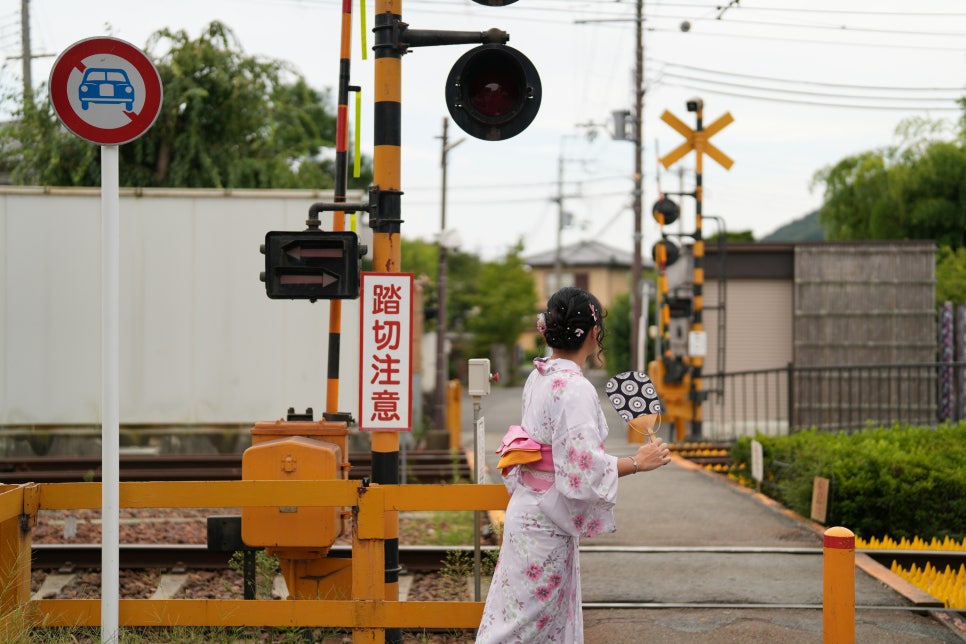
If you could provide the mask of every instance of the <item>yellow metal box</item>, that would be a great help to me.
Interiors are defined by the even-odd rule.
[[[305,548],[325,554],[342,532],[342,509],[338,507],[302,507],[282,505],[275,507],[242,507],[242,539],[248,546],[274,548]],[[247,480],[287,480],[291,481],[312,480],[331,480],[344,478],[342,447],[334,443],[299,435],[274,438],[264,436],[242,455],[242,479]]]

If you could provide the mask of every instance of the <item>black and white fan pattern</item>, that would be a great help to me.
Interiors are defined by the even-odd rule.
[[[618,374],[609,380],[605,386],[605,392],[612,405],[623,420],[627,422],[640,416],[665,413],[655,386],[646,373],[642,372],[629,371]]]

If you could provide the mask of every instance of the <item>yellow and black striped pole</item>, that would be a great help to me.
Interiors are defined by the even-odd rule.
[[[708,139],[732,122],[733,118],[728,112],[713,122],[705,129],[703,125],[703,102],[699,97],[687,101],[688,111],[696,112],[696,129],[692,130],[679,119],[666,110],[660,118],[685,137],[686,141],[659,160],[666,169],[693,149],[696,154],[696,184],[694,194],[696,205],[696,222],[693,236],[693,295],[689,341],[690,346],[692,338],[701,344],[700,350],[691,353],[692,347],[687,348],[691,380],[689,394],[692,405],[692,431],[694,437],[700,437],[702,432],[702,374],[705,348],[703,318],[703,300],[705,247],[702,233],[703,213],[703,155],[707,154],[727,170],[734,162]],[[718,365],[719,370],[725,365]]]
[[[370,225],[373,231],[373,255],[374,271],[393,273],[401,271],[401,184],[400,177],[401,153],[401,52],[394,41],[393,35],[395,27],[401,23],[402,0],[377,0],[374,24],[374,140],[373,181],[378,190],[378,208],[375,215],[370,214]],[[399,436],[397,432],[372,432],[372,482],[379,484],[396,484],[400,483],[399,460]],[[385,569],[386,601],[398,601],[399,562],[398,512],[387,512],[385,530]],[[386,642],[401,642],[401,631],[397,629],[386,629]]]
[[[705,246],[702,234],[703,166],[704,139],[699,133],[695,138],[696,166],[695,194],[696,212],[693,252],[693,296],[691,333],[700,334],[704,332],[703,321],[703,299]],[[700,438],[702,434],[702,373],[704,358],[703,354],[690,356],[691,374],[691,388],[692,414],[691,425],[693,437]],[[696,133],[703,132],[703,102],[698,101],[696,115]]]
[[[660,225],[660,238],[654,247],[654,254],[655,266],[658,272],[657,283],[657,293],[659,313],[658,318],[659,343],[662,348],[661,356],[655,356],[659,359],[664,355],[664,351],[669,345],[670,306],[668,301],[667,268],[669,261],[666,236],[664,235],[665,215],[655,205],[652,213],[655,220]],[[662,193],[659,197],[659,202],[665,198]]]
[[[334,203],[345,203],[347,192],[347,159],[348,99],[350,75],[351,30],[352,0],[343,0],[340,45],[338,100],[336,126],[336,145]],[[339,377],[342,313],[342,303],[340,299],[333,299],[328,302],[330,307],[326,399],[326,415],[338,415],[339,393]],[[345,227],[345,211],[334,211],[332,227],[333,231],[343,231]]]

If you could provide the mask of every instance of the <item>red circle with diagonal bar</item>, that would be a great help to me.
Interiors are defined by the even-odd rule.
[[[98,37],[79,41],[62,52],[52,68],[49,84],[50,98],[55,111],[62,122],[71,132],[88,141],[102,145],[119,145],[136,139],[149,129],[159,115],[163,94],[160,77],[152,61],[138,48],[125,41],[109,37]]]

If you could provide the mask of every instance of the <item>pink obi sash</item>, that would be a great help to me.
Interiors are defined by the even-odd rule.
[[[500,448],[495,451],[501,455],[498,465],[505,475],[511,466],[524,464],[535,470],[545,472],[553,472],[554,468],[551,445],[542,444],[532,439],[523,427],[514,425],[510,426],[502,440]]]

